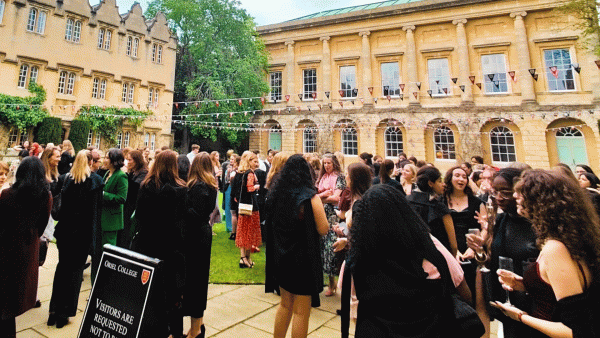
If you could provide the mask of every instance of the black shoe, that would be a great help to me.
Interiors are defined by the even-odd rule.
[[[234,233],[232,232],[229,238],[229,240],[235,240],[236,238],[236,233]]]
[[[248,261],[244,259],[247,257],[242,257],[240,258],[239,267],[242,268],[249,268],[252,266],[248,263],[246,262]]]
[[[201,326],[201,332],[194,338],[205,338],[206,331],[205,328],[204,324],[202,325]]]
[[[342,310],[341,309],[337,309],[336,312],[336,314],[341,316],[342,312]]]
[[[56,320],[56,328],[60,329],[61,328],[68,324],[68,318],[66,317],[58,316]]]
[[[34,306],[34,308],[40,308],[41,306],[41,302],[40,300],[36,300],[36,302]]]
[[[50,313],[47,321],[47,325],[50,326],[54,326],[56,323],[57,318],[55,314],[54,313]]]

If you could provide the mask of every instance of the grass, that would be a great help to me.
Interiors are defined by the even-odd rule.
[[[261,252],[252,254],[251,258],[256,265],[252,268],[239,268],[240,250],[235,245],[235,241],[229,239],[229,234],[226,230],[224,222],[213,225],[213,230],[217,235],[213,236],[211,256],[210,277],[209,276],[210,283],[225,284],[264,284],[265,278],[265,248],[261,246]],[[219,207],[221,204],[222,194],[219,194]]]

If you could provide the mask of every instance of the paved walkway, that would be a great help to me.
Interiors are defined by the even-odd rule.
[[[205,321],[207,329],[207,337],[224,338],[237,338],[241,337],[266,338],[273,336],[273,325],[279,297],[273,294],[265,294],[263,285],[213,285],[209,286],[208,302],[205,314]],[[51,243],[46,263],[40,270],[38,297],[42,303],[42,308],[30,310],[16,319],[17,338],[76,338],[91,289],[90,278],[90,269],[86,269],[84,273],[84,281],[79,299],[77,316],[70,319],[70,323],[61,329],[57,329],[46,325],[54,272],[58,258],[56,246]],[[312,309],[309,326],[309,338],[319,338],[340,337],[340,318],[335,312],[339,308],[340,298],[339,292],[335,297],[321,297],[321,308]],[[189,329],[189,319],[185,318],[185,330]],[[350,332],[354,333],[354,325],[350,326]],[[291,337],[291,326],[287,333]],[[493,324],[493,334],[497,329]],[[492,337],[497,338],[494,333]]]

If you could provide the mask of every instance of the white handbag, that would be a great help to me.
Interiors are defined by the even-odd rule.
[[[252,203],[248,204],[244,203],[241,203],[242,192],[243,190],[243,185],[240,190],[240,196],[239,200],[240,202],[238,208],[238,215],[247,215],[251,216],[253,211],[253,205]],[[247,177],[246,173],[244,176]],[[243,182],[244,182],[243,178],[242,181]]]

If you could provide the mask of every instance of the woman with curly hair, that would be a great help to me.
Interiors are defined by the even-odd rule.
[[[510,290],[526,291],[534,302],[533,311],[528,313],[508,304],[495,303],[505,315],[551,337],[598,337],[598,319],[596,282],[600,272],[600,225],[598,217],[589,199],[581,189],[571,180],[557,172],[541,170],[532,170],[524,173],[515,188],[515,196],[517,204],[517,213],[530,219],[537,236],[537,243],[541,250],[536,262],[524,271],[523,277],[511,272],[503,270],[498,271],[503,288]]]

